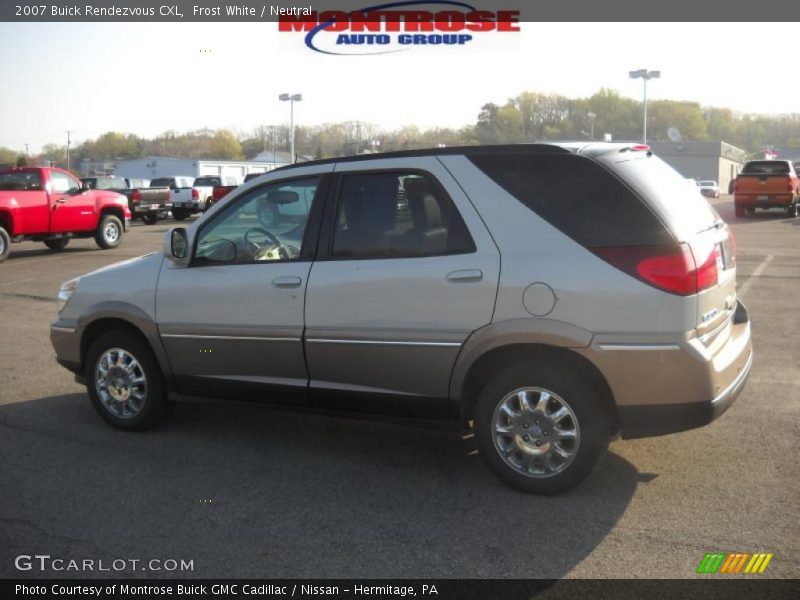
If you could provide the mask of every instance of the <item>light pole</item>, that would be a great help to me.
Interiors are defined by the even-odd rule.
[[[293,114],[293,106],[294,102],[302,100],[302,94],[296,93],[294,94],[284,93],[279,95],[279,100],[284,101],[290,101],[290,126],[291,134],[290,132],[291,140],[291,164],[295,164],[295,134]]]
[[[596,114],[592,112],[588,112],[587,117],[589,118],[590,122],[590,137],[593,141],[594,139],[593,131],[594,129],[594,121],[596,117]]]
[[[643,110],[643,144],[647,145],[647,80],[660,78],[660,71],[649,71],[646,69],[639,69],[637,70],[628,72],[631,79],[643,79],[644,87]]]

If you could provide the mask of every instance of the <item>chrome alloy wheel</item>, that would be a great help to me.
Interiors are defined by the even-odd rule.
[[[128,352],[119,348],[112,348],[100,355],[95,368],[95,388],[100,400],[109,413],[119,418],[132,418],[138,415],[143,408],[147,392],[147,382],[145,372],[136,358]]]
[[[113,222],[110,222],[105,225],[104,232],[105,238],[107,242],[112,244],[118,240],[120,232],[117,224]]]
[[[580,446],[580,431],[577,418],[570,406],[554,392],[539,387],[525,387],[510,392],[498,404],[493,413],[492,424],[494,446],[504,462],[518,472],[528,477],[539,478],[551,477],[565,470],[574,460]]]

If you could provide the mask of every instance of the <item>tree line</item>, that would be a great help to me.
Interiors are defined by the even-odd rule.
[[[475,122],[460,128],[435,128],[423,130],[415,126],[408,126],[395,130],[385,130],[374,124],[356,121],[296,127],[296,151],[298,155],[311,158],[326,158],[370,151],[389,151],[427,147],[560,140],[603,139],[604,134],[611,134],[613,140],[640,140],[642,124],[642,103],[608,89],[601,89],[589,98],[570,98],[560,95],[526,91],[502,104],[488,103],[482,106]],[[70,164],[76,169],[84,160],[94,162],[123,160],[150,156],[166,156],[183,158],[236,160],[251,159],[263,152],[288,152],[291,132],[286,124],[260,126],[249,132],[236,132],[224,129],[181,132],[168,131],[150,139],[131,134],[108,132],[70,148]],[[648,140],[667,140],[677,132],[683,140],[722,140],[740,147],[753,156],[767,146],[800,146],[800,113],[781,115],[756,115],[737,113],[727,108],[705,107],[694,101],[654,100],[648,103]],[[52,161],[60,166],[66,165],[66,145],[47,144],[38,156],[27,157],[28,162]],[[20,157],[20,152],[0,147],[0,164],[14,164]]]

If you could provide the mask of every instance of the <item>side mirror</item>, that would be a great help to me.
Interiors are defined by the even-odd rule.
[[[184,227],[177,227],[167,231],[165,235],[163,252],[165,256],[178,266],[187,266],[190,260],[189,253],[190,246],[187,231]]]

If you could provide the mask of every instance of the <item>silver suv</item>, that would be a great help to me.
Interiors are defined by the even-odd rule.
[[[65,283],[59,294],[63,304],[50,335],[60,363],[84,382],[100,416],[119,429],[138,430],[156,425],[177,398],[196,396],[235,399],[316,409],[452,420],[473,426],[481,454],[500,479],[524,492],[555,493],[573,487],[589,475],[615,435],[631,438],[669,433],[706,425],[727,409],[743,387],[753,361],[748,314],[736,296],[734,244],[729,229],[700,194],[645,146],[594,143],[453,148],[332,159],[279,169],[240,187],[189,227],[168,231],[162,252],[130,260]]]

